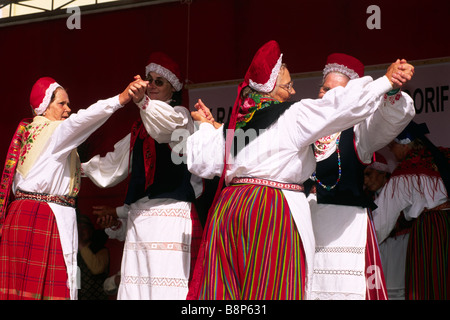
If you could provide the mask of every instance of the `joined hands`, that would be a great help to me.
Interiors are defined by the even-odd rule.
[[[393,63],[389,66],[385,75],[391,83],[393,89],[398,89],[411,80],[414,74],[414,67],[410,64],[404,59],[397,59],[397,61]]]
[[[119,101],[121,105],[124,105],[133,100],[133,102],[137,103],[142,100],[146,92],[149,82],[147,81],[142,80],[142,78],[138,75],[137,74],[134,78],[135,80],[129,84],[125,90],[119,95]]]

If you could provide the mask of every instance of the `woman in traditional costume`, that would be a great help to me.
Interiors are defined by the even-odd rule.
[[[397,88],[384,95],[382,106],[378,108],[376,112],[353,127],[321,138],[313,144],[314,153],[317,163],[316,169],[312,177],[314,186],[308,198],[311,208],[311,214],[316,243],[313,278],[310,298],[315,299],[335,299],[382,300],[387,299],[386,289],[378,247],[370,211],[375,208],[372,198],[368,197],[363,189],[365,167],[371,162],[374,152],[388,145],[407,125],[416,114],[411,97]],[[327,91],[338,86],[345,87],[350,80],[364,77],[364,65],[356,57],[341,53],[329,54],[323,73],[323,81],[319,93],[319,98],[324,97]],[[410,80],[414,68],[406,62],[400,60],[396,62]]]
[[[219,187],[216,200],[206,222],[204,235],[188,298],[193,299],[303,299],[312,268],[315,247],[309,206],[304,193],[302,183],[309,178],[316,166],[311,144],[319,138],[350,127],[373,113],[383,100],[383,95],[392,89],[391,83],[393,68],[389,67],[387,75],[374,81],[369,76],[352,81],[344,88],[336,88],[319,100],[306,99],[295,103],[287,101],[295,92],[288,69],[283,63],[280,49],[277,41],[269,41],[257,51],[243,81],[238,88],[238,94],[229,125],[216,129],[207,119],[207,114],[200,109],[192,114],[194,118],[203,121],[196,132],[188,138],[187,151],[188,168],[193,173],[205,178],[222,176],[220,184],[226,183],[226,188]]]
[[[121,267],[121,280],[117,298],[121,300],[176,299],[185,299],[188,291],[188,284],[201,237],[202,229],[194,203],[202,190],[202,181],[189,172],[181,153],[183,149],[177,137],[185,137],[194,131],[193,123],[189,110],[181,105],[182,83],[178,64],[167,55],[161,52],[151,53],[145,72],[149,85],[146,94],[137,104],[140,109],[140,119],[135,122],[130,133],[114,146],[114,151],[110,152],[104,157],[96,156],[82,165],[84,174],[100,187],[114,186],[126,178],[132,170],[124,206],[113,208],[112,215],[118,219],[118,224],[106,230],[110,237],[125,241]],[[111,208],[97,209],[99,215],[111,214]]]
[[[450,152],[448,148],[436,147],[425,135],[429,131],[425,124],[419,125],[412,121],[406,128],[389,146],[396,159],[399,163],[392,173],[391,177],[375,202],[378,207],[374,212],[374,222],[380,244],[386,241],[393,232],[398,232],[398,225],[399,217],[403,214],[406,221],[410,221],[413,226],[408,227],[409,237],[406,254],[405,281],[405,299],[421,300],[426,299],[450,299],[450,269],[448,265],[448,255],[450,248],[450,205],[448,193],[450,189]]]
[[[1,237],[0,244],[0,299],[77,299],[77,258],[78,244],[75,206],[80,183],[80,164],[76,149],[82,143],[115,112],[131,100],[136,93],[143,90],[146,84],[142,81],[133,81],[122,94],[106,100],[101,100],[87,108],[70,115],[70,102],[66,91],[51,77],[42,77],[34,84],[30,97],[30,103],[36,116],[32,119],[23,120],[19,125],[12,140],[6,161],[1,183],[0,216]],[[7,203],[11,195],[14,201]]]

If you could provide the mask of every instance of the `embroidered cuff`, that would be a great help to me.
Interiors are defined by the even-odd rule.
[[[392,105],[394,105],[402,96],[401,90],[399,89],[395,89],[397,90],[392,90],[384,95],[385,102],[389,102]]]
[[[142,110],[146,110],[147,106],[148,107],[150,100],[150,98],[146,95],[145,94],[142,100],[135,104]]]

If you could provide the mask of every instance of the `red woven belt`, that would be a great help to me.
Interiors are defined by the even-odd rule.
[[[54,203],[65,206],[67,206],[75,208],[76,206],[76,199],[75,197],[65,196],[53,195],[42,193],[27,192],[25,191],[17,190],[15,194],[15,200],[21,200],[28,199],[38,201]]]
[[[304,192],[304,186],[300,184],[283,183],[264,179],[257,178],[243,177],[236,177],[232,179],[231,184],[252,184],[271,187],[281,189],[291,190],[295,191]]]

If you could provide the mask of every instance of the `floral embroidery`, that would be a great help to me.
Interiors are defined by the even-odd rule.
[[[30,122],[27,120],[23,120],[18,126],[15,133],[13,137],[8,151],[4,169],[2,175],[0,182],[0,235],[1,237],[3,221],[5,216],[5,210],[7,206],[12,183],[14,176],[15,171],[22,142],[23,136],[26,126]]]
[[[48,126],[49,126],[50,122],[46,122],[46,123],[35,125],[28,125],[25,130],[26,130],[23,137],[23,144],[19,158],[20,164],[21,162],[22,165],[25,160],[27,155],[30,151],[36,139],[42,131],[42,130]]]
[[[389,102],[392,105],[394,105],[402,96],[401,92],[399,92],[394,95],[390,95],[386,94],[384,96],[385,101]]]
[[[82,172],[81,166],[78,159],[77,160],[77,162],[74,177],[74,183],[73,188],[71,191],[71,196],[77,196],[80,190],[80,188]],[[76,157],[78,158],[78,156]]]
[[[280,102],[270,97],[257,94],[250,94],[248,98],[245,99],[243,103],[240,107],[239,112],[237,119],[236,129],[242,128],[252,119],[254,114],[258,111],[268,107],[274,104],[279,104]]]
[[[314,150],[316,158],[319,156],[326,154],[329,149],[336,144],[336,140],[340,137],[340,132],[322,138],[318,140],[314,143]]]

